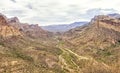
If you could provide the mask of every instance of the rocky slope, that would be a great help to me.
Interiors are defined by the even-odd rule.
[[[62,51],[58,48],[51,45],[55,45],[53,40],[48,38],[51,38],[52,33],[49,32],[44,30],[37,25],[29,25],[25,23],[21,23],[17,17],[11,18],[8,19],[7,17],[1,14],[0,17],[0,30],[1,28],[0,34],[1,38],[0,39],[0,73],[36,73],[45,72],[47,73],[51,71],[52,72],[54,72],[58,70],[60,66],[59,67],[58,60],[58,56],[61,52]],[[50,41],[52,40],[52,42]],[[53,66],[54,65],[56,66]],[[62,72],[62,69],[61,70]]]
[[[39,24],[31,24],[31,25],[26,23],[22,23],[18,21],[20,20],[16,17],[14,17],[9,19],[8,18],[8,22],[11,24],[8,24],[18,29],[20,30],[18,31],[25,33],[23,34],[29,36],[27,37],[36,38],[41,38],[46,37],[46,38],[53,35],[52,34],[52,33],[42,29],[42,28],[37,25]]]
[[[16,36],[22,36],[22,33],[17,29],[12,26],[8,25],[11,24],[7,21],[7,17],[1,14],[0,15],[0,34],[1,38],[4,38]]]
[[[97,60],[101,62],[103,62],[110,66],[113,64],[118,66],[120,65],[116,65],[120,62],[120,55],[119,57],[120,53],[119,54],[120,50],[120,22],[119,18],[116,18],[111,16],[103,15],[98,15],[100,16],[95,16],[88,25],[83,26],[78,28],[73,29],[69,31],[64,34],[63,38],[67,43],[64,44],[69,45],[65,47],[68,47],[69,46],[70,49],[76,53],[80,55],[83,55],[90,56]],[[120,72],[117,70],[119,72],[114,72],[116,73]],[[65,37],[66,36],[68,37]]]
[[[2,14],[0,14],[0,33],[1,37],[7,37],[20,36],[24,36],[34,38],[45,38],[53,36],[52,35],[52,33],[42,29],[42,28],[37,25],[39,24],[32,24],[30,25],[26,23],[21,23],[17,17],[9,18],[8,18]]]

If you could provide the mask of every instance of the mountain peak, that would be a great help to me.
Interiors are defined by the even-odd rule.
[[[9,22],[13,22],[16,23],[14,22],[19,23],[19,19],[16,17],[12,17],[14,18],[10,18],[9,21]]]
[[[107,15],[115,18],[119,18],[118,19],[120,18],[120,14],[116,13],[112,13],[114,14],[109,14]]]
[[[7,23],[7,17],[0,13],[0,25],[6,25]]]
[[[0,37],[4,38],[9,37],[22,35],[20,31],[12,26],[8,25],[11,23],[8,23],[8,19],[5,15],[1,14],[0,15]]]

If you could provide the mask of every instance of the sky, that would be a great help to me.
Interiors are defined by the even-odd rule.
[[[96,15],[108,14],[115,13],[120,13],[120,0],[88,0],[1,0],[0,3],[0,13],[4,14],[8,17],[10,18],[15,16],[19,18],[20,21],[24,23],[35,24],[39,24],[41,26],[57,24],[67,24],[75,22],[84,21],[88,21]]]

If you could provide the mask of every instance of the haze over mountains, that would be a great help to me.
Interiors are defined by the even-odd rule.
[[[69,24],[64,24],[52,25],[44,26],[40,26],[45,30],[47,30],[53,32],[64,32],[69,30],[83,25],[89,23],[86,21],[87,22],[83,21],[85,22],[76,22]]]
[[[115,18],[120,18],[120,14],[116,13],[112,13],[114,14],[109,14],[107,15]]]
[[[120,73],[120,21],[119,14],[99,15],[95,16],[89,23],[87,22],[76,22],[69,25],[57,26],[55,26],[56,29],[53,30],[49,29],[54,32],[51,32],[47,30],[42,29],[42,27],[38,26],[38,24],[31,25],[26,23],[21,23],[17,17],[9,18],[2,14],[0,14],[0,73]],[[53,33],[58,29],[60,31],[62,31],[57,28],[59,28],[67,32],[57,34]],[[85,25],[82,24],[84,23]]]

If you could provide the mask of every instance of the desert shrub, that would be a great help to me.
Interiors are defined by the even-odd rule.
[[[89,63],[85,65],[86,66],[82,69],[83,71],[83,73],[112,73],[112,72],[101,64],[96,64],[93,62],[94,63]]]
[[[119,45],[120,44],[120,40],[118,40]]]
[[[0,42],[0,45],[4,46],[6,45],[2,42]]]
[[[33,58],[19,51],[12,51],[11,54],[12,52],[12,56],[18,58],[29,61],[33,61]]]

